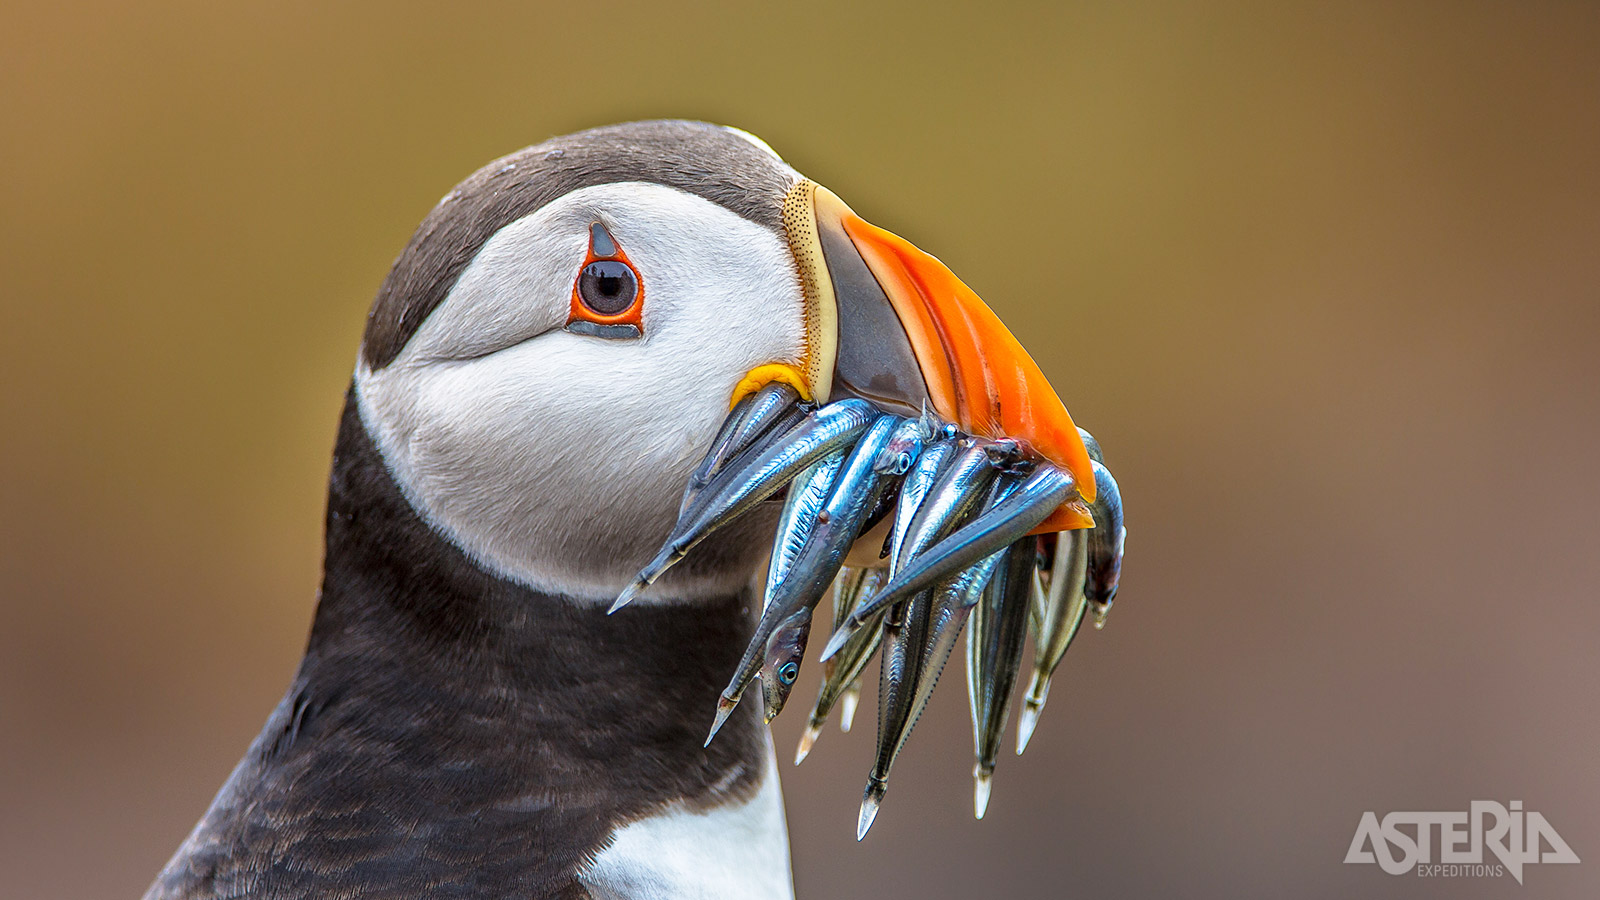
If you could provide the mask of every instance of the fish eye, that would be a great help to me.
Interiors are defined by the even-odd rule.
[[[898,451],[892,445],[883,451],[874,463],[874,470],[882,474],[891,475],[904,475],[912,466],[914,459],[910,452],[902,450]]]
[[[792,685],[797,680],[798,672],[798,664],[792,661],[786,663],[778,669],[777,674],[780,681],[785,685]]]
[[[591,262],[582,269],[577,284],[579,298],[585,307],[600,315],[611,316],[624,312],[632,305],[637,292],[637,280],[630,266],[617,259],[601,259]]]

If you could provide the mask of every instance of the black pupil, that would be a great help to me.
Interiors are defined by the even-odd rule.
[[[580,298],[587,307],[601,315],[615,315],[628,309],[633,303],[637,290],[634,274],[626,264],[616,260],[597,260],[585,266],[580,275],[578,286]]]
[[[786,683],[792,683],[795,679],[797,675],[798,667],[795,663],[791,662],[781,667],[779,671],[779,675],[782,681]]]

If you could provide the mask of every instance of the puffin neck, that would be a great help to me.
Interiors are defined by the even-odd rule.
[[[486,571],[423,521],[401,493],[361,421],[353,388],[347,396],[331,473],[327,514],[324,582],[301,675],[330,675],[342,681],[371,679],[393,667],[428,684],[487,691],[511,707],[537,701],[540,715],[570,717],[565,729],[591,734],[609,726],[631,743],[644,727],[683,728],[697,751],[726,674],[749,636],[752,598],[747,591],[685,604],[652,604],[609,617],[602,606],[543,593]],[[759,763],[757,728],[727,743]]]
[[[308,813],[346,814],[322,805],[357,797],[383,821],[402,822],[419,807],[435,810],[426,841],[444,847],[522,848],[504,862],[536,869],[533,879],[564,878],[601,850],[613,829],[675,802],[697,810],[748,799],[760,787],[767,750],[756,709],[742,710],[708,749],[701,744],[722,684],[749,635],[748,595],[687,605],[645,606],[611,617],[598,607],[540,593],[486,572],[423,522],[400,493],[360,420],[352,390],[341,424],[330,483],[324,583],[305,659],[293,687],[234,779],[286,775],[301,795],[276,801]]]

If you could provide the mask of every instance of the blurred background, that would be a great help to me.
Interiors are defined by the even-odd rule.
[[[1065,663],[1028,756],[1002,759],[987,820],[971,820],[970,732],[960,675],[953,672],[901,759],[883,814],[862,846],[852,836],[872,741],[872,706],[850,736],[830,729],[801,770],[786,766],[804,715],[776,722],[800,896],[1582,897],[1599,888],[1600,474],[1600,8],[1591,3],[1055,4],[775,5],[777,4],[9,3],[0,17],[0,898],[129,898],[141,893],[203,810],[290,681],[318,590],[326,468],[367,305],[392,259],[431,204],[481,163],[548,136],[630,118],[686,115],[748,128],[873,220],[943,257],[1027,342],[1080,422],[1099,435],[1124,489],[1130,533],[1123,591],[1106,631],[1084,633]],[[1542,813],[1585,862],[1488,879],[1396,877],[1342,862],[1363,810],[1465,810],[1472,799],[1517,800]]]

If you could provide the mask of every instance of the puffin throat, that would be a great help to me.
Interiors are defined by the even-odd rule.
[[[307,651],[290,689],[196,830],[204,839],[187,844],[160,879],[152,897],[200,896],[233,875],[271,873],[260,896],[358,895],[381,885],[383,896],[425,896],[444,883],[473,896],[501,896],[510,884],[528,896],[582,896],[580,883],[619,830],[672,803],[694,812],[749,802],[759,793],[770,753],[756,710],[734,714],[716,745],[703,747],[704,717],[748,632],[748,597],[738,592],[677,608],[643,606],[629,619],[606,618],[603,610],[516,584],[481,568],[422,520],[404,498],[363,426],[352,391],[341,423],[329,488],[324,579]],[[318,823],[338,822],[338,839],[321,835]]]

